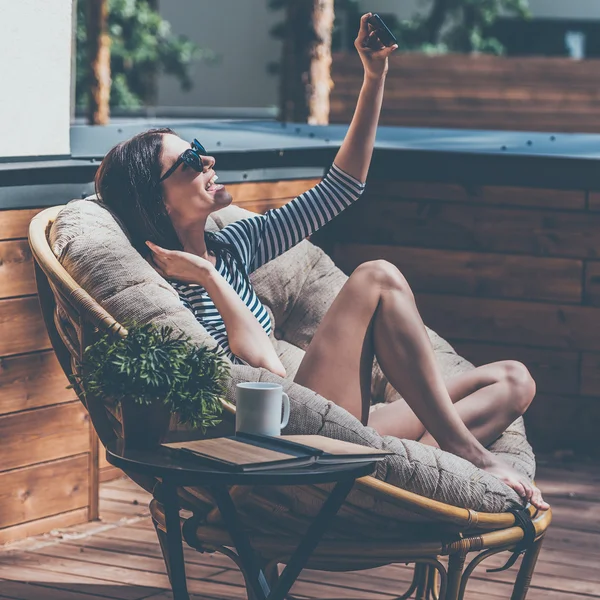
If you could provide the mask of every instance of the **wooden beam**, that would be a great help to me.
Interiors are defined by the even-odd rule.
[[[108,125],[110,111],[109,104],[111,85],[110,47],[111,42],[108,30],[108,0],[90,0],[87,4],[87,13],[86,18],[88,49],[89,77],[88,122],[94,125]]]

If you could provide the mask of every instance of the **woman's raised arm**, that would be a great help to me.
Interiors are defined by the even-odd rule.
[[[362,16],[358,35],[354,43],[364,67],[364,77],[353,118],[343,143],[335,158],[334,163],[340,168],[363,183],[366,179],[371,160],[378,122],[382,104],[384,85],[388,67],[388,56],[397,49],[397,45],[386,47],[379,41],[374,30],[367,22],[372,13],[368,13]]]

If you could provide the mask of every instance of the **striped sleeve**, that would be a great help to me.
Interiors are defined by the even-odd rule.
[[[239,220],[229,224],[220,231],[221,236],[238,248],[248,268],[248,272],[252,272],[285,252],[322,227],[358,199],[364,190],[365,185],[333,164],[327,174],[316,186],[300,195],[282,207],[268,210],[265,214]]]

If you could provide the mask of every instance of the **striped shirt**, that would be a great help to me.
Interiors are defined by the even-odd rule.
[[[260,214],[233,222],[214,234],[222,240],[234,245],[238,250],[243,261],[243,266],[247,275],[282,254],[319,229],[359,198],[365,185],[339,168],[334,163],[324,178],[315,186],[280,208],[268,210],[264,215]],[[229,347],[225,324],[218,311],[205,289],[201,285],[169,281],[178,293],[183,304],[192,311],[197,319],[225,352],[233,364],[249,364],[233,354]],[[252,285],[248,285],[241,273],[237,262],[226,254],[217,256],[215,268],[234,289],[249,308],[269,336],[272,330],[272,324],[268,312],[257,296]]]

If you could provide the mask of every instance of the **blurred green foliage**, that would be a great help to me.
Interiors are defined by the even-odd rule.
[[[499,17],[504,16],[527,18],[531,17],[528,0],[426,0],[429,10],[423,11],[411,19],[398,23],[395,32],[400,42],[400,50],[411,51],[420,51],[433,54],[450,52],[465,53],[484,53],[500,55],[504,53],[504,48],[499,40],[486,33]]]
[[[400,51],[418,51],[432,54],[449,52],[503,54],[504,48],[500,41],[488,34],[489,29],[500,16],[510,16],[528,19],[531,15],[529,9],[529,0],[421,0],[421,7],[418,14],[407,20],[401,21],[390,19],[386,14],[386,23],[398,38]],[[334,50],[352,50],[361,15],[369,11],[369,3],[364,0],[335,0],[335,19],[332,45]],[[284,8],[287,2],[296,0],[269,0],[270,9],[279,10]],[[279,23],[270,31],[273,36],[281,38],[285,30],[284,23]],[[270,65],[269,70],[277,73],[277,65]]]
[[[200,48],[186,37],[172,33],[170,22],[163,19],[147,0],[108,0],[108,31],[111,41],[111,73],[112,81],[110,101],[111,107],[135,108],[156,103],[156,77],[161,72],[174,75],[184,91],[191,89],[190,67],[195,60],[216,61],[216,56],[212,51]],[[87,105],[90,71],[88,55],[86,28],[86,11],[89,0],[77,0],[76,106],[83,107]]]

